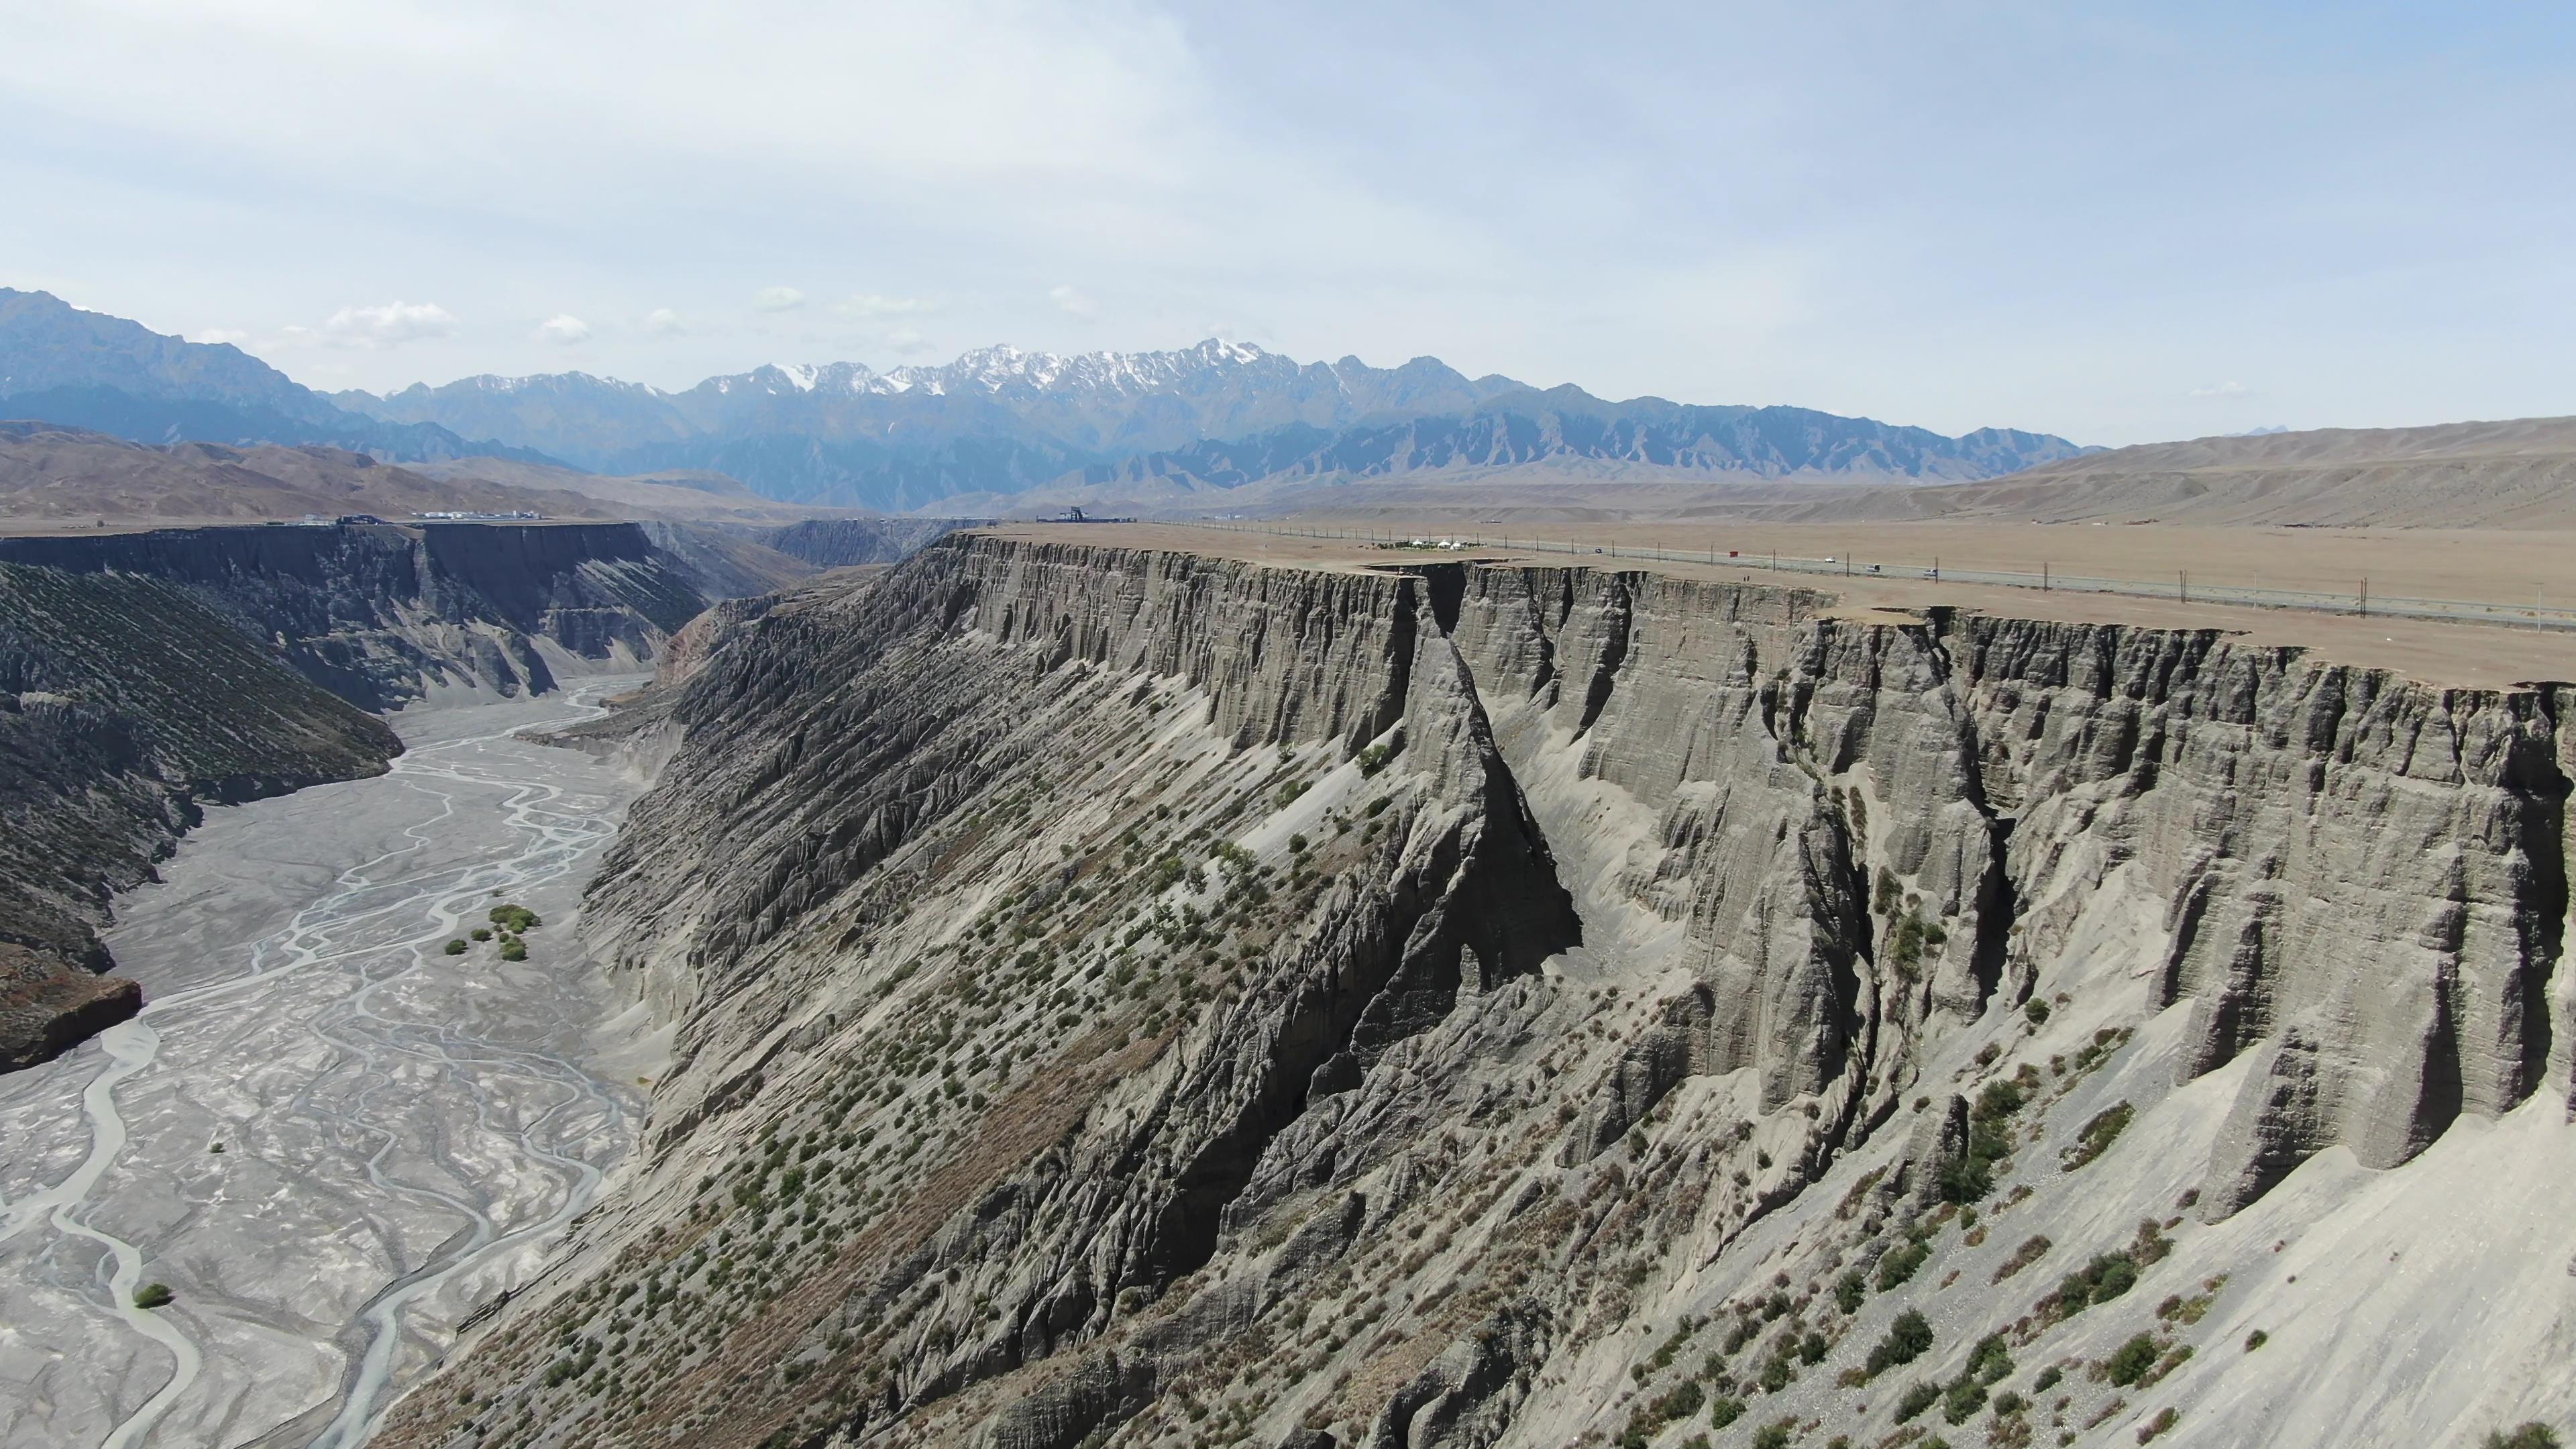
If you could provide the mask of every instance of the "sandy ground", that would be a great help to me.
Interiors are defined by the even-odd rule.
[[[2530,680],[2576,680],[2576,635],[2491,625],[2391,619],[2032,589],[1768,571],[1768,553],[1917,565],[1937,558],[1945,569],[2026,570],[2046,562],[2069,573],[2156,579],[2183,568],[2200,584],[2261,582],[2263,587],[2352,587],[2336,579],[2368,577],[2373,595],[2529,600],[2535,591],[2558,604],[2576,603],[2576,535],[2538,533],[1925,524],[1848,527],[1783,526],[1716,529],[1650,523],[1540,531],[1549,544],[1576,543],[1579,555],[1506,546],[1504,529],[1427,525],[1428,535],[1482,542],[1460,553],[1433,555],[1375,549],[1365,544],[1175,524],[1034,524],[990,530],[1008,536],[1182,550],[1284,565],[1350,569],[1396,565],[1435,557],[1642,569],[1688,577],[1788,584],[1837,594],[1852,611],[1908,611],[1939,604],[2008,617],[2229,630],[2253,642],[2303,647],[2333,661],[2382,668],[2445,686],[2503,687]],[[1740,553],[1738,560],[1711,565],[1615,558],[1589,550],[1639,546]],[[1375,523],[1384,537],[1408,537],[1423,531]]]
[[[524,1278],[627,1152],[642,1111],[637,1084],[659,1061],[575,947],[577,894],[639,785],[593,757],[512,740],[511,730],[597,714],[586,701],[634,681],[593,680],[579,696],[413,711],[395,720],[410,749],[389,775],[212,812],[153,884],[120,899],[111,949],[147,992],[145,1015],[42,1067],[0,1078],[0,1304],[0,1446],[346,1444],[439,1354],[474,1305]],[[452,958],[441,951],[502,897],[541,913],[526,963],[503,963],[494,944]],[[177,1301],[154,1313],[131,1307],[136,1286],[167,1283]]]

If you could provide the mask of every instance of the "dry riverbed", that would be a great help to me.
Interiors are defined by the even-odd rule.
[[[436,1362],[462,1318],[529,1274],[625,1158],[660,1045],[605,987],[574,941],[579,892],[641,783],[609,762],[512,738],[516,730],[597,715],[595,699],[627,681],[590,681],[574,696],[413,711],[394,721],[410,748],[388,775],[211,812],[153,884],[120,899],[111,948],[147,993],[144,1013],[59,1059],[0,1082],[0,1446],[353,1445],[399,1390]],[[525,962],[504,962],[496,942],[444,954],[504,900],[539,912]],[[158,1282],[175,1295],[168,1307],[136,1308],[136,1290]]]

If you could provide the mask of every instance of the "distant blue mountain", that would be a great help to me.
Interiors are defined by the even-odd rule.
[[[496,454],[530,462],[554,461],[538,451],[491,440],[471,440],[433,422],[395,423],[348,410],[230,345],[193,343],[149,330],[129,320],[77,309],[46,293],[0,289],[0,418],[31,419],[93,430],[147,443],[195,441],[241,444],[329,445],[404,463]]]
[[[1046,486],[1157,479],[1205,490],[1311,475],[1382,476],[1427,469],[1615,461],[1726,478],[1861,475],[1949,482],[1990,478],[2089,451],[2052,435],[1989,428],[1960,436],[1789,407],[1691,406],[1648,397],[1611,403],[1569,385],[1541,391],[1501,376],[1470,378],[1429,357],[1382,369],[1356,359],[1304,364],[1247,344],[1210,340],[1176,351],[1065,356],[992,346],[937,367],[765,366],[672,392],[577,372],[323,396],[230,346],[189,343],[37,293],[0,290],[0,416],[28,416],[145,441],[324,443],[402,462],[488,454],[622,475],[691,469],[727,473],[775,499],[909,511],[964,494],[1011,495]]]

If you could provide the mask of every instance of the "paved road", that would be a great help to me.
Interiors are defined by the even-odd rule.
[[[59,1060],[0,1081],[0,1446],[354,1445],[403,1384],[429,1366],[475,1303],[526,1275],[630,1147],[641,1108],[634,1081],[653,1065],[611,999],[570,939],[577,891],[637,787],[608,764],[510,738],[518,728],[597,715],[597,683],[578,696],[411,713],[396,722],[411,748],[389,775],[212,813],[154,885],[123,898],[111,949],[147,990],[144,1013]],[[443,953],[500,899],[528,904],[546,917],[523,964],[503,963],[489,944],[454,958]],[[176,1291],[170,1308],[135,1308],[135,1290],[156,1281]]]

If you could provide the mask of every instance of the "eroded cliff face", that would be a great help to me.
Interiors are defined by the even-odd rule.
[[[229,803],[380,771],[401,746],[390,729],[302,679],[244,639],[230,622],[182,589],[153,580],[108,574],[82,575],[0,564],[0,1071],[40,1062],[139,1009],[142,994],[132,981],[106,974],[113,964],[95,929],[107,920],[110,892],[142,883],[208,803]]]
[[[481,688],[507,695],[552,690],[558,671],[637,667],[708,602],[695,572],[634,524],[427,524],[418,526],[226,527],[106,535],[0,539],[0,559],[83,573],[134,573],[180,584],[231,618],[249,636],[275,648],[302,674],[365,709],[392,709],[441,687]]]
[[[1835,617],[1825,595],[1617,573],[1451,565],[1336,575],[1086,547],[956,539],[869,583],[741,609],[667,710],[677,749],[594,886],[587,926],[675,1032],[645,1169],[540,1287],[399,1409],[385,1443],[834,1443],[1456,1445],[1923,1437],[1932,1415],[1998,1443],[2126,1441],[2171,1408],[2170,1442],[2348,1443],[2399,1432],[2435,1443],[2566,1406],[2546,1345],[2570,1326],[2564,1286],[2496,1276],[2464,1222],[2533,1222],[2566,1188],[2568,1093],[2568,688],[2448,692],[2208,635],[1951,616],[1894,624]],[[2454,1374],[2438,1323],[2467,1310],[2510,1318],[2525,1336]],[[2378,1254],[2403,1248],[2433,1274],[2394,1315]],[[2529,1245],[2547,1263],[2576,1248],[2553,1217]],[[2394,1353],[2423,1373],[2354,1374]]]

